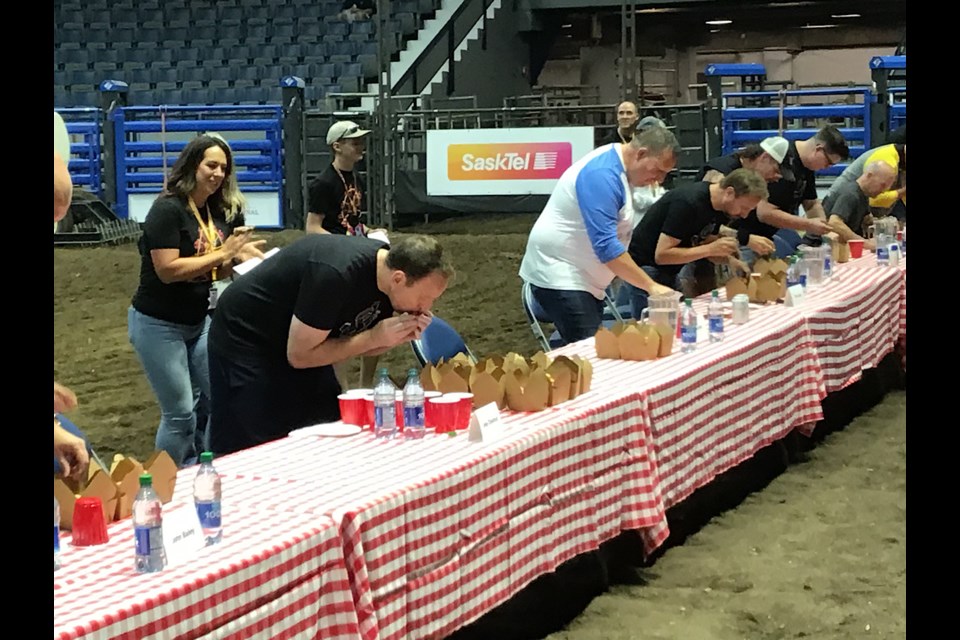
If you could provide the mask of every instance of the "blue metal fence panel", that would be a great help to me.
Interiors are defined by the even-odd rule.
[[[722,130],[723,134],[723,153],[728,154],[748,144],[757,142],[769,136],[781,135],[789,140],[803,140],[812,137],[821,128],[823,121],[843,120],[836,125],[849,144],[850,159],[855,159],[866,149],[872,147],[870,138],[871,124],[870,107],[874,100],[873,93],[869,87],[849,87],[782,91],[733,92],[723,94]],[[831,96],[841,98],[845,103],[835,104],[802,104],[799,100]],[[745,100],[755,101],[764,98],[778,102],[783,101],[784,106],[735,106]],[[849,163],[840,163],[817,173],[821,176],[839,175]],[[781,114],[783,119],[783,130],[779,129]]]
[[[282,228],[283,151],[282,146],[282,109],[279,105],[221,106],[163,106],[154,107],[127,107],[115,110],[111,115],[116,136],[117,212],[121,218],[144,216],[141,194],[158,194],[163,187],[164,169],[168,172],[187,143],[183,134],[219,133],[230,143],[240,191],[247,195],[247,223],[258,227]],[[260,134],[263,138],[236,138],[236,135],[251,136]],[[131,197],[136,200],[137,206],[132,208]],[[173,135],[178,139],[166,140],[167,135]]]

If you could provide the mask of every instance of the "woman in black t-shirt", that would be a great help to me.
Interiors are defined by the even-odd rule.
[[[161,419],[156,438],[156,447],[167,451],[179,466],[188,463],[196,454],[198,430],[196,406],[201,394],[209,399],[209,377],[207,359],[208,310],[214,306],[223,282],[231,276],[233,264],[257,255],[263,241],[251,241],[252,228],[242,226],[242,198],[237,187],[232,153],[228,144],[216,134],[199,136],[187,144],[172,168],[166,185],[146,216],[139,245],[141,257],[140,282],[128,312],[128,336],[140,360],[160,406]]]

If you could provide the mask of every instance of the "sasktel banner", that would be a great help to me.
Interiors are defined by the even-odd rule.
[[[482,196],[507,195],[551,194],[557,180],[568,167],[593,149],[594,132],[592,127],[559,127],[555,128],[535,128],[440,130],[427,132],[427,194],[431,196],[466,195]]]

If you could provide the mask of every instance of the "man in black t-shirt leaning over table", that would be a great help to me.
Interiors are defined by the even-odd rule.
[[[745,217],[767,194],[766,182],[756,171],[742,168],[733,171],[717,183],[701,182],[683,185],[668,192],[653,204],[634,231],[628,250],[634,261],[657,283],[675,289],[680,289],[679,274],[684,265],[705,258],[719,264],[736,260],[737,240],[720,236],[720,227],[732,219]],[[641,311],[647,306],[647,292],[625,283],[630,292],[633,317],[639,319]],[[704,291],[684,291],[684,295],[695,296]]]
[[[221,455],[283,437],[293,429],[339,419],[339,385],[332,365],[352,357],[379,354],[418,337],[430,322],[432,304],[444,291],[454,272],[439,243],[431,236],[409,235],[389,245],[373,239],[309,233],[234,282],[221,296],[210,328],[208,350],[211,386],[210,448]]]

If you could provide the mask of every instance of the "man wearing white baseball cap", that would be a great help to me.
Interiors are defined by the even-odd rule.
[[[365,137],[371,132],[350,121],[337,121],[329,129],[325,140],[334,153],[333,161],[310,185],[308,191],[308,210],[306,220],[306,232],[311,233],[329,233],[353,235],[366,235],[366,228],[359,217],[366,205],[363,190],[363,186],[354,170],[356,164],[363,158],[365,150]]]

